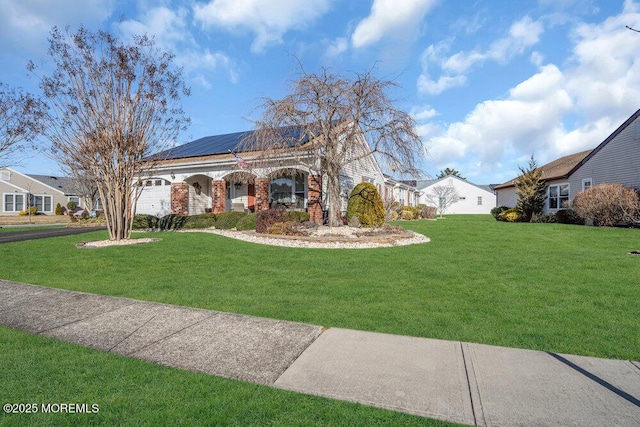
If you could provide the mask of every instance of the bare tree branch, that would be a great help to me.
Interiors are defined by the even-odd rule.
[[[135,184],[138,177],[147,173],[157,163],[147,157],[169,147],[188,123],[180,104],[181,95],[190,94],[182,79],[182,70],[172,66],[173,55],[156,49],[154,40],[146,36],[136,36],[131,44],[124,44],[107,32],[92,33],[81,26],[75,34],[64,33],[55,27],[50,31],[49,52],[56,69],[49,75],[40,77],[40,85],[53,112],[49,117],[51,125],[47,134],[51,141],[53,155],[74,174],[94,179],[104,207],[110,238],[116,240],[129,238],[136,201],[140,194],[140,188]],[[35,75],[35,66],[31,63],[29,68]]]
[[[0,82],[0,167],[5,166],[4,162],[8,163],[11,159],[15,160],[13,156],[25,148],[23,143],[29,141],[33,141],[35,137],[44,131],[46,111],[46,106],[42,101],[18,88],[12,88]]]
[[[418,160],[424,152],[421,140],[415,131],[416,123],[409,114],[396,108],[386,93],[395,83],[377,79],[369,72],[357,74],[350,78],[335,74],[324,68],[318,73],[307,73],[300,64],[300,76],[291,83],[290,94],[279,100],[265,98],[262,103],[263,119],[256,122],[257,129],[242,145],[242,151],[256,151],[254,166],[276,169],[285,166],[303,163],[326,179],[327,189],[326,199],[330,226],[342,224],[338,215],[340,191],[340,173],[350,164],[372,155],[383,162],[382,167],[394,173],[419,175]]]
[[[437,209],[439,216],[442,218],[447,209],[453,204],[457,202],[460,198],[458,193],[456,189],[452,186],[434,186],[425,196],[429,202],[431,202]]]

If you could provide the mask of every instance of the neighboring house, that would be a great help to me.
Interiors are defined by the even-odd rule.
[[[309,211],[311,221],[322,223],[326,204],[326,182],[311,169],[285,153],[273,165],[250,167],[257,153],[238,151],[243,140],[251,135],[251,131],[200,138],[153,156],[163,159],[153,168],[152,176],[141,178],[139,185],[143,187],[136,206],[136,213],[163,216],[170,213],[186,215],[193,215],[208,212],[218,213],[228,211],[257,211],[276,206]],[[345,212],[350,192],[359,182],[367,181],[373,183],[381,194],[388,188],[393,189],[398,197],[405,195],[405,203],[414,203],[416,188],[392,184],[392,180],[385,177],[375,158],[371,155],[350,163],[341,173],[341,211]]]
[[[560,158],[540,167],[543,172],[543,178],[548,186],[547,195],[543,212],[547,213],[554,212],[565,207],[579,192],[603,183],[619,183],[625,186],[640,190],[640,110],[638,110],[601,143],[595,149],[585,151]],[[497,186],[497,205],[515,207],[517,200],[515,185],[517,177],[505,183]]]
[[[496,206],[496,197],[494,191],[487,185],[477,185],[459,177],[453,175],[449,175],[436,180],[423,180],[417,181],[416,185],[421,193],[420,199],[420,203],[430,206],[435,206],[434,202],[429,200],[429,196],[432,192],[434,187],[454,187],[460,199],[447,208],[446,213],[451,214],[489,214],[492,208]]]
[[[34,175],[24,174],[9,168],[0,168],[0,193],[2,197],[0,215],[17,215],[20,211],[24,211],[30,206],[36,206],[40,214],[54,214],[57,203],[66,208],[68,201],[73,201],[81,207],[81,198],[76,195],[74,191],[73,181],[71,178],[40,175]]]

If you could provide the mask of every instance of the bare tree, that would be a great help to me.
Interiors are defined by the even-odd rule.
[[[182,80],[182,70],[173,66],[174,55],[158,50],[153,39],[146,36],[136,36],[130,44],[125,44],[103,30],[93,34],[81,26],[74,35],[54,27],[50,33],[49,52],[56,68],[49,76],[40,76],[40,85],[52,110],[49,135],[53,154],[66,168],[70,174],[87,176],[95,181],[103,204],[110,240],[130,238],[133,217],[140,189],[136,184],[137,179],[156,165],[149,156],[170,146],[189,121],[185,116],[180,103],[182,95],[190,95]],[[35,73],[35,65],[31,63],[29,69]]]
[[[258,152],[254,164],[264,167],[275,164],[281,165],[284,158],[294,159],[324,178],[327,190],[326,201],[330,226],[342,225],[339,212],[340,202],[340,173],[350,164],[368,156],[375,155],[389,172],[418,175],[417,160],[424,151],[421,141],[415,130],[415,122],[409,114],[396,108],[386,92],[396,84],[389,81],[381,81],[368,73],[354,74],[352,78],[334,74],[324,67],[320,73],[307,73],[302,69],[299,77],[291,83],[290,94],[279,100],[265,98],[262,103],[263,119],[257,122],[257,130],[243,144],[242,150]]]
[[[456,189],[452,186],[434,186],[425,196],[429,202],[431,202],[437,209],[438,215],[442,218],[445,212],[450,206],[458,201],[460,197]]]
[[[99,199],[99,190],[95,180],[90,177],[78,174],[81,171],[73,171],[76,175],[71,178],[71,189],[75,195],[79,196],[83,202],[83,207],[85,210],[92,211],[97,208],[97,203]]]
[[[24,149],[24,142],[31,141],[39,134],[43,131],[45,122],[44,118],[46,114],[46,106],[42,101],[18,88],[12,88],[0,82],[0,167],[6,162],[13,158],[15,154]]]

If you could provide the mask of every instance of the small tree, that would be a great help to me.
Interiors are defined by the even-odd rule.
[[[534,214],[538,214],[542,213],[546,197],[546,185],[542,178],[542,170],[537,167],[537,163],[532,154],[527,169],[519,167],[521,174],[518,178],[516,184],[516,192],[518,196],[516,207],[521,214],[521,221],[526,222],[530,222]]]
[[[135,183],[140,176],[148,173],[155,164],[149,156],[170,146],[189,121],[184,115],[180,103],[181,96],[190,94],[182,79],[182,70],[173,66],[173,55],[156,49],[154,40],[146,36],[136,36],[131,44],[125,44],[103,30],[93,34],[81,26],[75,34],[64,33],[54,26],[50,34],[49,53],[56,65],[52,74],[39,77],[41,87],[53,113],[49,117],[50,129],[48,136],[52,145],[52,153],[70,172],[91,178],[96,184],[103,206],[110,239],[117,240],[129,238],[137,199],[142,189]],[[32,62],[28,68],[35,74],[35,66]]]
[[[445,212],[452,204],[456,203],[460,199],[459,194],[456,189],[452,186],[434,186],[426,196],[427,200],[429,200],[436,208],[439,216],[442,218]]]
[[[440,171],[436,178],[439,179],[444,178],[448,176],[455,176],[464,180],[466,180],[467,179],[461,176],[459,171],[455,169],[447,168],[443,169],[445,170]]]
[[[631,188],[627,188],[620,184],[599,184],[599,185],[578,193],[572,202],[572,207],[580,217],[593,221],[593,225],[602,226],[614,226],[620,222],[635,223],[639,221],[638,216],[640,212],[639,199],[638,195],[635,190]]]
[[[12,88],[0,82],[0,167],[5,166],[4,162],[8,162],[13,156],[24,148],[24,142],[31,141],[39,134],[43,132],[44,128],[46,112],[46,106],[42,101],[32,95],[26,93],[20,89]]]
[[[340,204],[340,175],[347,166],[372,155],[385,162],[383,166],[390,172],[418,175],[417,162],[424,151],[421,140],[416,131],[416,123],[409,114],[396,108],[386,93],[395,83],[377,79],[369,72],[354,74],[352,78],[331,73],[325,68],[318,74],[301,71],[301,76],[292,83],[291,93],[280,100],[266,98],[261,106],[263,111],[263,119],[257,122],[257,129],[252,136],[244,141],[242,150],[258,152],[254,162],[256,166],[281,168],[283,161],[302,164],[324,178],[327,192],[325,196],[329,226],[343,225],[339,214]]]

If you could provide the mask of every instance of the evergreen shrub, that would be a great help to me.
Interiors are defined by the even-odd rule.
[[[347,210],[347,222],[354,216],[358,217],[362,227],[368,228],[375,227],[379,227],[384,226],[386,214],[382,200],[376,188],[372,183],[366,182],[361,182],[352,191],[349,198]]]

